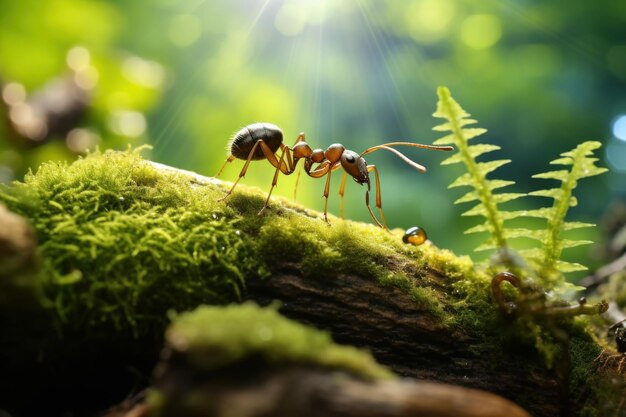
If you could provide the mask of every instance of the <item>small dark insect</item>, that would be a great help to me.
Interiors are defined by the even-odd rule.
[[[418,226],[408,228],[403,236],[403,242],[409,244],[417,246],[422,245],[428,238],[425,230]]]
[[[304,159],[304,169],[307,175],[313,178],[320,178],[327,176],[326,184],[323,195],[325,199],[324,218],[328,224],[327,210],[331,173],[342,167],[344,172],[339,192],[341,199],[341,213],[343,218],[343,200],[346,180],[348,173],[359,185],[367,184],[365,199],[366,205],[372,218],[378,226],[388,229],[382,209],[382,203],[378,170],[375,165],[368,165],[363,156],[369,153],[382,149],[392,152],[398,156],[405,162],[420,172],[425,172],[426,168],[410,159],[392,147],[397,146],[406,146],[436,150],[450,151],[454,149],[450,146],[438,146],[426,145],[409,142],[392,142],[368,148],[360,154],[346,149],[342,144],[332,144],[326,150],[318,149],[312,149],[305,141],[305,133],[300,133],[293,147],[283,144],[283,133],[276,125],[268,123],[257,123],[246,126],[237,132],[230,143],[230,155],[216,175],[217,178],[228,163],[240,158],[246,161],[237,179],[229,191],[220,201],[228,197],[233,191],[240,179],[244,177],[251,161],[267,159],[276,169],[268,196],[263,207],[260,211],[259,216],[268,207],[271,194],[277,183],[279,171],[288,176],[295,172],[298,162]],[[381,218],[380,223],[373,213],[369,205],[370,178],[368,174],[374,170],[376,187],[376,206],[379,210]],[[282,151],[279,157],[275,156],[278,150]]]
[[[626,353],[626,319],[616,323],[609,328],[609,333],[613,332],[615,337],[617,349],[622,354]]]
[[[577,304],[571,305],[567,303],[564,304],[558,300],[549,300],[544,290],[531,282],[524,282],[517,276],[509,272],[501,272],[494,276],[491,282],[491,289],[494,299],[502,312],[508,315],[527,315],[549,317],[570,317],[580,315],[586,315],[601,314],[607,311],[608,307],[608,303],[603,300],[595,304],[588,304],[586,298],[582,297],[579,299]],[[519,290],[519,294],[516,300],[512,301],[507,301],[501,285],[506,281]]]

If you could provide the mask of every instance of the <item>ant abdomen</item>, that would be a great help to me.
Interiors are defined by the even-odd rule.
[[[231,155],[239,159],[246,160],[249,156],[255,143],[259,140],[262,139],[274,154],[279,148],[283,141],[283,133],[279,127],[270,123],[255,123],[244,127],[237,132],[233,137],[230,144],[230,149]],[[257,146],[251,160],[261,160],[266,158],[260,146]]]

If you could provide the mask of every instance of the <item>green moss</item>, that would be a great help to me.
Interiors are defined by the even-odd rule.
[[[248,302],[243,304],[223,307],[201,306],[193,311],[174,316],[171,324],[166,332],[166,341],[171,348],[185,356],[187,362],[199,370],[210,370],[225,367],[249,358],[259,358],[271,364],[307,364],[343,370],[368,378],[379,379],[393,378],[393,374],[388,369],[377,364],[370,354],[352,347],[334,344],[328,333],[298,323],[281,316],[274,307],[261,308],[252,303]]]
[[[243,235],[237,232],[237,219],[223,215],[216,202],[217,190],[194,187],[185,176],[160,173],[135,152],[117,153],[93,154],[70,165],[62,163],[47,163],[26,177],[24,182],[0,189],[0,199],[13,211],[29,219],[37,234],[43,266],[40,274],[45,295],[52,301],[58,326],[91,329],[104,325],[136,333],[154,326],[162,329],[165,322],[165,311],[173,306],[179,309],[192,308],[201,303],[224,303],[239,299],[245,276],[251,274],[265,275]]]
[[[331,280],[340,275],[356,275],[379,283],[382,287],[399,289],[408,294],[420,309],[446,325],[456,325],[468,334],[487,340],[502,327],[501,316],[491,300],[488,274],[476,269],[468,257],[458,257],[429,243],[417,247],[401,243],[402,231],[387,232],[373,225],[340,220],[331,216],[332,227],[326,224],[319,213],[308,211],[301,206],[280,199],[274,200],[264,216],[256,216],[265,198],[265,191],[242,186],[225,202],[217,201],[225,190],[220,186],[195,182],[185,175],[168,173],[143,160],[136,151],[95,153],[72,164],[47,163],[26,177],[24,182],[0,188],[0,199],[13,211],[29,219],[37,234],[42,267],[37,276],[50,305],[54,324],[63,332],[68,329],[89,333],[110,334],[110,328],[140,337],[144,333],[161,334],[167,321],[165,312],[169,309],[184,311],[202,304],[224,304],[239,300],[248,280],[265,278],[286,265],[299,265],[305,278]]]
[[[442,299],[425,278],[426,266],[431,263],[444,272],[463,269],[451,253],[442,253],[427,244],[417,248],[401,243],[401,231],[389,233],[372,225],[340,220],[331,216],[332,227],[322,221],[320,214],[283,200],[275,201],[263,217],[256,216],[266,192],[242,186],[225,202],[217,202],[224,189],[218,185],[193,183],[187,175],[164,172],[141,158],[138,151],[94,153],[72,164],[48,163],[26,176],[25,180],[0,189],[0,201],[30,221],[37,234],[42,265],[39,277],[44,294],[50,302],[56,327],[92,331],[99,328],[129,331],[138,336],[142,331],[163,329],[167,309],[186,310],[201,304],[222,304],[239,300],[247,279],[267,278],[270,270],[289,263],[299,263],[305,277],[312,279],[331,279],[341,274],[353,274],[374,280],[385,286],[403,289],[423,310],[444,319]]]

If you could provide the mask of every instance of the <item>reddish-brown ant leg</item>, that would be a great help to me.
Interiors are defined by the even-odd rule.
[[[239,175],[237,179],[234,183],[229,191],[221,198],[217,200],[219,202],[225,200],[233,191],[238,183],[245,175],[249,166],[258,145],[264,141],[260,138],[253,146]]]
[[[296,201],[297,195],[297,190],[299,182],[300,177],[301,175],[301,171],[298,171],[297,174],[294,187],[293,200]]]
[[[326,185],[325,184],[324,194],[323,194],[325,199],[324,214],[324,218],[326,222],[326,223],[330,225],[330,222],[328,221],[327,214],[328,198],[329,194],[330,182],[331,177],[332,169],[329,169],[328,171]]]
[[[294,201],[296,200],[298,184],[299,184],[299,180],[301,175],[301,171],[298,171],[294,187],[294,198],[293,196]],[[300,142],[301,142],[305,141],[305,135],[302,131],[298,136],[296,140],[294,145]],[[288,155],[288,159],[292,156]]]
[[[491,287],[492,293],[501,310],[506,314],[510,314],[514,313],[518,306],[513,302],[506,302],[504,295],[501,288],[502,281],[506,281],[513,285],[514,287],[519,288],[521,284],[521,282],[518,277],[511,273],[507,272],[501,272],[494,277],[491,282]]]
[[[324,217],[326,222],[330,224],[327,218],[327,209],[328,197],[330,182],[330,174],[333,167],[329,161],[324,161],[318,165],[315,170],[306,173],[313,178],[321,178],[325,175],[329,175],[325,188],[324,194],[325,200],[325,204]]]
[[[375,165],[367,165],[368,172],[374,171],[376,190],[376,206],[379,210],[381,217],[382,227],[388,231],[388,229],[382,208],[382,202],[379,175],[378,171]],[[370,208],[368,203],[368,208],[371,214],[373,215]],[[369,190],[366,192],[369,193]]]
[[[366,190],[365,200],[366,206],[372,218],[378,227],[384,228],[383,227],[383,226],[378,220],[375,216],[371,209],[369,205],[369,190]]]
[[[282,146],[282,152],[276,168],[271,187],[267,197],[264,205],[257,215],[261,215],[268,206],[271,195],[274,188],[276,186],[279,172],[283,172],[286,176],[287,175],[291,174],[295,168],[291,159],[289,155],[288,158],[288,166],[284,168],[284,158],[286,154],[290,155],[290,148],[287,146]]]
[[[227,159],[214,177],[215,178],[219,177],[219,176],[222,172],[228,163],[229,163],[235,160],[236,158],[236,157],[232,155],[227,158]]]
[[[344,172],[343,174],[341,183],[339,191],[340,199],[340,218],[344,220],[344,200],[345,188],[348,174],[346,173],[348,172]]]
[[[247,158],[243,168],[239,175],[239,176],[225,196],[217,200],[218,202],[226,199],[233,191],[238,183],[245,175],[249,166],[256,149],[259,145],[265,156],[272,165],[280,168],[280,164],[271,150],[263,140],[264,139],[259,139],[255,143],[250,152]]]

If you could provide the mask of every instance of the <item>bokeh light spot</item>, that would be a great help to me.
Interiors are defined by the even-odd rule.
[[[100,137],[98,134],[87,129],[78,128],[70,131],[66,138],[66,143],[68,148],[73,152],[82,154],[87,152],[89,150],[93,150],[100,141]]]
[[[612,127],[613,134],[616,138],[622,141],[626,141],[626,115],[622,115],[617,118],[613,124],[613,129]]]
[[[81,89],[86,90],[90,90],[96,87],[98,83],[99,79],[99,74],[96,68],[91,66],[89,66],[76,72],[74,76],[74,81]]]
[[[185,15],[179,15],[173,18],[170,24],[169,31],[169,37],[173,44],[180,47],[187,47],[195,43],[200,37],[202,30],[200,22],[196,16],[184,14]]]
[[[163,68],[159,63],[134,56],[125,60],[123,64],[123,73],[126,78],[135,84],[151,88],[156,88],[162,85],[165,77],[165,72]]]
[[[109,118],[109,127],[114,133],[132,138],[140,136],[145,132],[147,125],[145,117],[142,113],[134,111],[114,111]]]
[[[10,108],[9,117],[18,133],[34,141],[40,141],[44,139],[48,131],[45,115],[38,109],[24,102],[15,105]]]
[[[455,10],[454,4],[449,0],[423,0],[413,4],[407,11],[406,17],[411,37],[417,42],[422,43],[432,43],[444,37],[451,22],[454,16]]]
[[[80,46],[75,46],[69,50],[66,56],[66,61],[69,68],[75,71],[85,70],[90,65],[91,57],[89,50],[84,47]]]
[[[26,98],[26,90],[20,83],[12,82],[5,85],[2,91],[2,97],[5,103],[11,106],[23,102]]]
[[[461,28],[461,38],[464,43],[470,47],[477,50],[489,48],[497,43],[500,39],[502,35],[502,29],[500,19],[496,16],[488,14],[477,14],[467,17],[463,22]]]
[[[605,155],[607,161],[613,170],[620,172],[626,172],[626,142],[619,140],[612,139],[606,147]]]
[[[276,16],[274,23],[275,26],[278,31],[285,36],[296,36],[303,30],[305,25],[307,22],[307,17],[303,8],[290,3],[286,3],[281,7]]]

